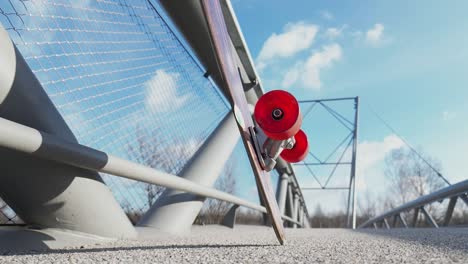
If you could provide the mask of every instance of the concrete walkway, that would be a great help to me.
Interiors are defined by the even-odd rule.
[[[285,246],[278,245],[272,229],[261,226],[237,226],[234,230],[219,226],[195,226],[189,236],[177,237],[161,234],[146,228],[140,229],[141,237],[138,241],[111,241],[95,243],[82,247],[30,252],[1,251],[0,263],[468,263],[468,228],[369,230],[354,231],[342,229],[287,229],[287,242]]]

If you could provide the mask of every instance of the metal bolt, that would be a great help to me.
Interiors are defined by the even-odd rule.
[[[281,109],[277,108],[278,109],[274,109],[272,113],[272,117],[276,120],[279,120],[283,118],[284,113]]]
[[[291,138],[287,140],[285,144],[285,147],[283,147],[287,149],[291,149],[293,148],[295,144],[295,140],[294,140]]]

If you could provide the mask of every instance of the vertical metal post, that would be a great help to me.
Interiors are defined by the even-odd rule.
[[[413,228],[417,226],[417,223],[419,214],[420,208],[415,208],[414,211],[413,222],[412,224]]]
[[[294,195],[292,189],[292,185],[290,184],[288,184],[287,205],[289,206],[287,206],[289,210],[288,209],[287,215],[292,218],[294,218]],[[288,222],[289,223],[288,226],[291,227],[292,225]]]
[[[293,219],[296,221],[298,221],[299,207],[299,196],[295,191],[294,193],[294,202]],[[293,225],[293,228],[297,228],[297,224],[295,222]]]
[[[356,229],[356,204],[357,200],[356,181],[356,169],[357,155],[358,133],[358,128],[359,106],[359,97],[355,97],[355,117],[354,121],[353,142],[353,151],[351,169],[350,189],[348,197],[348,224],[352,229]],[[351,210],[351,217],[349,214],[349,204],[352,195]]]
[[[392,224],[393,228],[396,228],[397,226],[398,218],[399,214],[395,214],[397,215],[394,215]]]
[[[280,178],[280,182],[278,185],[278,195],[277,200],[278,198],[278,203],[281,214],[285,214],[286,200],[288,186],[289,176],[285,173],[283,173]]]
[[[455,206],[458,199],[458,196],[455,196],[450,199],[449,203],[444,220],[443,226],[448,226],[452,217]]]
[[[303,207],[302,203],[299,208],[299,215],[298,219],[299,217],[298,222],[300,223],[300,227],[304,227],[303,219],[304,215]]]

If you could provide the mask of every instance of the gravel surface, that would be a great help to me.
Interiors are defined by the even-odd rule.
[[[137,241],[116,241],[76,248],[71,248],[41,252],[4,252],[0,259],[0,263],[164,263],[468,263],[468,228],[414,229],[373,230],[355,231],[340,229],[287,229],[287,244],[281,247],[277,242],[272,229],[258,226],[237,226],[234,230],[219,226],[207,226],[203,227],[194,227],[190,236],[178,237],[159,234],[144,228],[139,230],[143,237]]]

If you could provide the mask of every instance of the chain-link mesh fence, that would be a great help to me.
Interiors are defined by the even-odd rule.
[[[204,72],[162,18],[156,2],[145,0],[92,0],[80,1],[64,0],[42,1],[11,0],[0,3],[0,22],[7,30],[13,41],[74,133],[80,143],[172,174],[178,174],[184,166],[228,112],[228,105],[223,97],[212,83],[203,76]],[[127,213],[137,215],[144,213],[160,192],[160,188],[134,181],[102,175],[105,181]],[[0,223],[20,221],[11,209],[2,210],[7,220]]]

